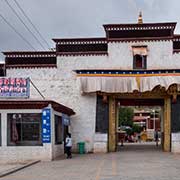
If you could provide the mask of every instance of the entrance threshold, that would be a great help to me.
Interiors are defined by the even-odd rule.
[[[142,152],[147,151],[162,151],[162,147],[160,143],[159,142],[158,146],[156,146],[156,142],[139,142],[135,143],[124,143],[122,147],[121,144],[122,143],[118,143],[117,147],[117,151],[138,151]]]

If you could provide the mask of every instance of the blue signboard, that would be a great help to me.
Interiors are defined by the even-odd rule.
[[[70,125],[70,117],[68,115],[64,114],[62,114],[62,119],[63,125],[68,126]]]
[[[0,78],[0,97],[23,97],[28,98],[30,94],[30,79],[28,78],[12,78],[2,77],[4,78]]]
[[[49,108],[44,108],[42,111],[42,142],[45,143],[50,143],[51,141],[51,109]]]

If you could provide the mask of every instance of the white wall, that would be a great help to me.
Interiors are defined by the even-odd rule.
[[[180,67],[180,53],[174,53],[173,56],[172,63],[175,63],[176,64],[176,68],[179,69]]]
[[[76,73],[72,70],[83,68],[85,68],[88,63],[94,66],[95,65],[90,63],[91,59],[94,63],[97,61],[96,57],[86,57],[85,64],[84,63],[84,57],[80,57],[80,59],[62,58],[57,57],[58,65],[58,69],[54,68],[28,69],[11,69],[7,70],[7,76],[12,77],[30,77],[33,82],[41,92],[46,98],[46,99],[50,99],[69,107],[73,109],[77,114],[71,117],[71,127],[73,143],[73,149],[77,150],[77,143],[80,141],[86,141],[86,151],[93,151],[93,141],[95,129],[96,104],[96,95],[94,94],[89,95],[85,96],[82,96],[80,90],[80,82],[76,77]],[[31,98],[41,99],[41,97],[35,89],[31,86]],[[103,60],[104,57],[99,56],[99,59]]]
[[[132,46],[137,45],[137,46],[146,45],[148,50],[147,63],[147,69],[169,69],[173,68],[178,69],[179,67],[179,63],[178,59],[180,59],[180,54],[173,54],[173,46],[172,41],[165,41],[160,40],[162,41],[151,41],[131,42],[124,42],[120,43],[116,42],[112,43],[109,43],[109,50],[108,48],[109,56],[109,60],[114,66],[114,68],[126,70],[132,70],[133,68],[133,59]]]
[[[172,133],[171,136],[171,152],[176,153],[180,153],[180,133],[179,132],[177,133]]]
[[[26,68],[8,69],[7,72],[7,76],[12,77],[30,77],[33,82],[44,96],[48,99],[54,100],[71,108],[76,112],[76,115],[72,116],[71,121],[71,125],[73,144],[73,149],[77,149],[77,142],[82,141],[86,141],[86,151],[93,151],[93,147],[95,131],[96,105],[96,94],[85,95],[81,95],[80,88],[80,83],[78,79],[74,70],[81,69],[123,69],[132,70],[133,66],[133,58],[131,46],[136,45],[147,45],[148,49],[147,66],[148,69],[179,68],[179,63],[180,55],[174,54],[173,56],[172,41],[144,41],[140,42],[126,42],[108,43],[108,55],[98,56],[57,56],[57,68],[34,68],[30,69]],[[41,99],[42,98],[35,89],[31,86],[31,98]]]

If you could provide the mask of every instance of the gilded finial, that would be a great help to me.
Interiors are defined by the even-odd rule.
[[[138,24],[143,24],[142,13],[141,11],[140,11],[138,19]]]

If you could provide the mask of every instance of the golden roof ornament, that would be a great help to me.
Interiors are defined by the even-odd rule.
[[[138,19],[138,24],[143,24],[142,13],[141,11],[140,11]]]

